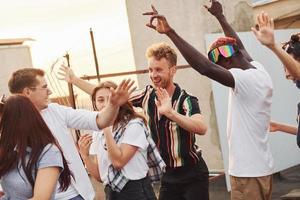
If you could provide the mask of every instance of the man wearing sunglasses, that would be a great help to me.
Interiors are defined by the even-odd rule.
[[[229,147],[229,171],[231,183],[231,199],[252,199],[267,200],[271,198],[273,165],[273,160],[268,142],[268,128],[270,120],[271,102],[273,88],[271,79],[269,75],[261,64],[251,59],[238,36],[229,24],[223,14],[222,6],[217,0],[212,0],[211,7],[205,6],[210,13],[215,16],[221,25],[226,36],[218,39],[211,45],[208,55],[208,59],[178,35],[170,26],[164,16],[158,14],[157,10],[152,5],[152,11],[143,14],[151,16],[150,21],[147,26],[162,34],[167,35],[177,47],[188,63],[197,71],[201,74],[210,78],[230,88],[228,111],[227,132]],[[158,23],[153,24],[154,20]]]

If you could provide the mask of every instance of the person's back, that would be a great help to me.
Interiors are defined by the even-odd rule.
[[[29,183],[24,170],[21,165],[21,161],[19,161],[18,165],[19,166],[13,169],[2,178],[1,183],[3,191],[5,191],[4,196],[0,198],[2,200],[11,200],[9,199],[18,200],[25,200],[30,199],[33,195],[33,189]],[[58,166],[63,167],[62,162],[62,158],[59,151],[57,147],[49,144],[44,149],[41,154],[41,156],[38,160],[40,161],[35,165],[37,165],[37,169],[46,168],[44,167],[53,166]],[[26,150],[26,160],[29,160],[31,151],[31,148],[28,147]],[[55,193],[53,193],[51,199],[54,199]]]
[[[67,163],[60,147],[53,135],[33,103],[26,97],[19,95],[12,95],[5,103],[2,118],[0,122],[1,135],[0,140],[0,174],[1,182],[4,192],[3,199],[46,199],[53,199],[55,195],[55,190],[60,191],[66,191],[71,183],[72,176]],[[47,176],[47,182],[44,180]],[[56,184],[59,180],[59,186]]]

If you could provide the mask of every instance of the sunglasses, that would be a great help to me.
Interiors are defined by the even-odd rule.
[[[220,56],[223,56],[224,58],[228,58],[233,56],[234,55],[238,52],[238,48],[237,45],[227,44],[222,46],[221,46],[211,50],[211,51],[208,52],[208,56],[209,60],[215,63],[217,63],[219,60]]]

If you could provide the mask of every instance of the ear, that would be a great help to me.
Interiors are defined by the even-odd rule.
[[[21,94],[27,97],[29,97],[31,93],[32,92],[30,88],[26,87],[22,90],[22,93]]]
[[[176,66],[172,66],[171,69],[171,74],[174,76],[177,71],[177,67]]]

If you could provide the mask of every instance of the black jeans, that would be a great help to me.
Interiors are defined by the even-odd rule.
[[[148,177],[138,180],[132,180],[128,181],[124,187],[121,191],[122,192],[116,192],[112,190],[111,189],[108,185],[105,188],[105,190],[106,200],[157,200],[157,199],[153,190],[150,179]]]
[[[160,192],[159,196],[159,200],[209,200],[209,185],[208,180],[209,176],[208,171],[206,164],[201,156],[199,161],[196,165],[190,166],[185,166],[171,169],[167,169],[162,178]]]

